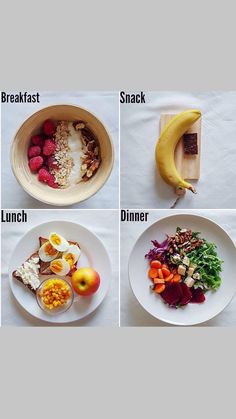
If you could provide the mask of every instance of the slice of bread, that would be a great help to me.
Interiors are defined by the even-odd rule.
[[[50,262],[43,262],[43,261],[39,259],[39,266],[40,264],[39,273],[41,275],[54,275],[50,268]],[[30,284],[25,284],[22,279],[17,273],[16,269],[12,274],[13,277],[20,282],[32,292],[36,295],[36,290],[31,287]],[[47,243],[48,239],[41,237],[39,237],[39,240],[40,248],[46,241]],[[33,257],[38,257],[38,251],[36,251],[27,259],[26,260],[22,265]],[[77,269],[74,266],[68,274],[68,276],[72,276],[73,272]],[[69,241],[67,242],[70,244],[76,245],[80,248],[79,244],[77,242]],[[62,257],[62,252],[58,253],[58,258]]]
[[[13,270],[12,276],[17,280],[20,282],[32,292],[35,294],[36,294],[36,290],[31,287],[30,284],[25,284],[22,279],[17,273],[17,270],[15,270],[14,272]],[[24,262],[24,263],[28,261],[33,257],[38,257],[38,251],[34,253]]]
[[[39,273],[42,275],[48,275],[55,274],[51,271],[50,266],[50,262],[44,262],[40,260],[39,262],[40,266],[40,268]],[[49,240],[43,237],[39,237],[39,243],[40,247],[46,242]],[[80,248],[79,244],[77,242],[69,241],[68,239],[68,243],[72,245],[76,245]],[[75,270],[73,267],[67,275],[69,276],[73,276],[72,275]],[[57,258],[61,258],[63,253],[64,252],[59,252]]]

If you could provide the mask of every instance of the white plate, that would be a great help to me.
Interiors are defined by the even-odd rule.
[[[81,319],[93,312],[102,302],[108,290],[112,275],[111,264],[106,250],[101,242],[96,235],[80,225],[71,222],[63,221],[52,221],[40,225],[27,232],[24,236],[18,243],[12,255],[9,270],[10,286],[15,297],[22,307],[28,312],[39,319],[54,323],[66,323]],[[12,277],[12,272],[18,267],[32,254],[39,248],[39,236],[48,237],[52,231],[55,231],[71,241],[76,241],[80,244],[81,250],[81,256],[78,263],[78,267],[87,266],[91,266],[99,273],[101,280],[100,286],[97,292],[89,297],[76,297],[71,308],[66,312],[54,316],[46,313],[39,308],[35,297],[31,291],[18,281]]]
[[[133,291],[140,304],[153,316],[167,323],[179,325],[191,325],[200,323],[208,320],[220,313],[229,303],[233,297],[236,291],[236,282],[234,272],[236,272],[236,251],[234,243],[223,229],[212,221],[206,218],[194,215],[184,214],[180,214],[167,217],[159,220],[144,231],[135,244],[130,256],[129,263],[129,273],[130,283]],[[147,259],[144,257],[152,246],[151,240],[163,241],[166,234],[170,235],[173,234],[178,226],[184,228],[189,228],[195,231],[200,231],[202,237],[216,244],[218,256],[224,261],[221,274],[222,283],[219,289],[215,292],[207,291],[205,303],[199,304],[189,304],[182,308],[177,309],[171,308],[163,302],[162,298],[151,291],[149,287],[150,283],[147,274],[149,264]]]

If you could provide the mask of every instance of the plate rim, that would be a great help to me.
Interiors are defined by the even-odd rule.
[[[172,325],[186,327],[190,327],[194,325],[198,325],[211,320],[221,313],[231,302],[234,297],[236,293],[236,286],[232,296],[226,305],[210,318],[206,320],[201,320],[197,322],[194,322],[186,324],[182,322],[165,320],[161,317],[157,317],[148,311],[148,309],[140,302],[135,293],[131,284],[130,271],[130,261],[134,250],[137,243],[147,230],[154,226],[157,223],[165,219],[173,218],[176,216],[193,216],[197,218],[201,218],[213,224],[223,231],[233,245],[236,252],[236,243],[232,239],[224,228],[216,222],[211,219],[211,218],[200,215],[188,213],[184,213],[179,213],[173,214],[166,216],[160,218],[145,229],[139,236],[136,240],[130,252],[128,263],[128,275],[130,288],[134,296],[143,309],[151,316],[155,319],[162,321],[164,323]]]
[[[17,299],[13,290],[12,283],[13,283],[12,278],[12,272],[10,269],[10,264],[9,262],[8,271],[8,280],[12,295],[19,306],[34,318],[43,322],[56,325],[57,324],[63,324],[72,323],[76,322],[81,321],[96,311],[103,302],[109,291],[111,287],[111,278],[108,282],[108,285],[104,295],[100,303],[89,313],[82,317],[78,319],[71,320],[65,321],[60,321],[59,318],[55,321],[50,321],[50,319],[43,319],[33,314],[24,307]],[[27,234],[41,226],[56,222],[60,223],[64,223],[78,226],[84,230],[84,231],[88,232],[94,236],[95,236],[98,241],[103,248],[107,256],[109,263],[109,268],[111,273],[111,277],[113,277],[113,272],[112,265],[109,253],[108,253],[106,248],[101,240],[96,233],[92,232],[87,228],[82,225],[81,224],[66,220],[60,220],[53,220],[41,223],[36,225],[23,234],[15,246],[11,254],[10,260],[12,259],[12,255],[14,254],[21,241]]]

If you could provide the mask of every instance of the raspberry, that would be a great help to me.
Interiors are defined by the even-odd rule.
[[[48,156],[52,155],[55,151],[56,150],[56,146],[55,142],[51,139],[46,139],[45,142],[43,149],[43,151],[44,155]]]
[[[29,166],[31,171],[34,172],[38,171],[41,167],[43,163],[43,158],[40,156],[36,156],[38,157],[34,157],[29,160]]]
[[[51,120],[46,120],[43,124],[43,131],[45,135],[50,136],[54,134],[56,130],[56,127],[53,121]]]
[[[31,137],[31,143],[34,145],[43,146],[44,141],[42,136],[40,135],[35,135]]]
[[[49,184],[47,185],[53,188],[59,188],[59,186],[56,182],[55,184],[55,179],[53,175],[52,174],[48,174],[50,175],[50,177],[47,183]]]
[[[41,168],[38,173],[38,180],[41,182],[47,183],[49,180],[51,175],[50,174],[45,168]]]
[[[40,146],[36,146],[36,145],[34,146],[30,146],[28,150],[28,157],[31,158],[35,157],[40,155],[41,151],[41,150]]]
[[[55,170],[59,169],[59,167],[56,160],[55,159],[53,155],[50,155],[47,160],[47,164],[50,169],[55,169]]]

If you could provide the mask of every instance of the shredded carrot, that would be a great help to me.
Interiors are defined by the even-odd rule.
[[[165,280],[161,278],[154,278],[153,280],[154,284],[164,284],[165,282]]]
[[[169,276],[171,272],[170,273],[169,269],[165,268],[162,267],[162,272],[164,276],[164,277],[168,277]]]
[[[169,282],[173,279],[174,275],[172,274],[169,275],[169,276],[165,278],[165,282]]]
[[[158,277],[158,270],[154,268],[150,268],[152,269],[149,269],[148,274],[149,278],[153,279],[157,277]]]
[[[159,294],[163,292],[165,289],[165,285],[163,284],[157,284],[155,287],[155,292]]]
[[[173,278],[173,282],[176,283],[180,281],[181,279],[181,275],[177,274],[175,274]]]
[[[150,264],[151,268],[153,268],[158,269],[162,267],[162,266],[161,262],[157,260],[153,260],[153,262],[152,260]]]

